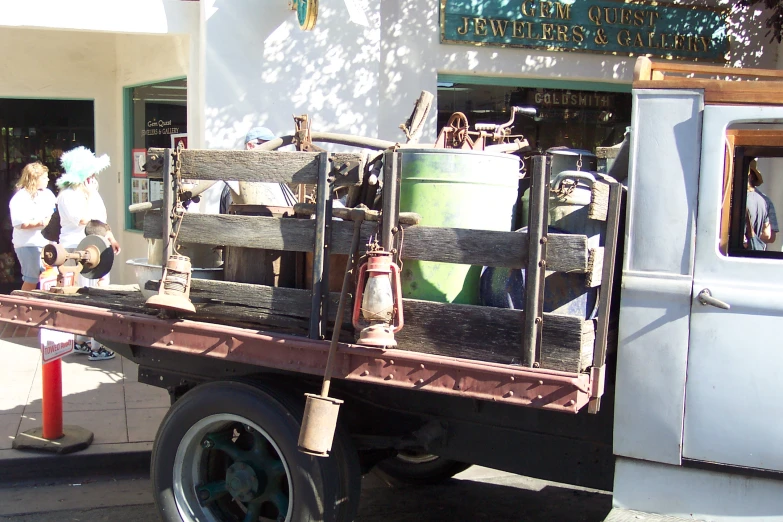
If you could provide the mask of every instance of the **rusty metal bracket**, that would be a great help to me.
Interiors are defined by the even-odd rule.
[[[255,330],[187,320],[166,320],[144,315],[118,312],[101,308],[4,294],[0,299],[0,322],[31,327],[44,327],[76,334],[91,336],[103,341],[138,345],[255,366],[261,369],[273,369],[322,376],[327,362],[329,342],[287,335],[266,333]],[[576,413],[588,403],[591,383],[588,375],[491,363],[399,350],[383,350],[357,345],[341,343],[338,347],[334,368],[334,378],[381,385],[571,413]]]
[[[325,152],[325,149],[316,146],[312,143],[311,130],[311,122],[308,115],[306,114],[300,116],[294,116],[295,131],[294,134],[294,143],[298,151],[313,152]]]

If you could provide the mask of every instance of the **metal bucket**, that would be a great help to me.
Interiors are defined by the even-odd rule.
[[[588,218],[589,207],[592,196],[592,187],[596,180],[596,175],[591,172],[565,170],[557,174],[553,174],[550,183],[551,189],[548,204],[548,225],[565,233],[576,234],[583,234],[597,241],[596,236],[600,236],[605,226],[603,222]],[[525,227],[528,223],[529,201],[529,189],[522,195],[522,222]]]
[[[403,149],[401,163],[400,211],[417,212],[422,218],[421,226],[425,226],[504,231],[512,231],[518,194],[520,159],[512,155],[475,151],[444,149]],[[405,297],[431,301],[470,304],[479,304],[479,278],[482,267],[418,261],[405,261],[402,270],[402,290]]]
[[[598,157],[590,151],[579,149],[559,148],[549,148],[545,153],[551,157],[551,178],[563,171],[569,170],[584,171],[597,171]]]

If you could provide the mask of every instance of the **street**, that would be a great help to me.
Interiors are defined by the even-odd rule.
[[[359,514],[355,522],[474,521],[579,522],[601,522],[611,509],[611,494],[568,487],[475,466],[442,485],[426,487],[392,488],[372,474],[365,476]],[[78,521],[101,522],[148,522],[157,518],[150,491],[149,479],[139,477],[125,477],[117,479],[102,477],[90,481],[49,484],[24,484],[8,485],[0,488],[0,522],[63,522]]]

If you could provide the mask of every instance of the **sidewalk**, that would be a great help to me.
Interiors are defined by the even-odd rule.
[[[8,481],[9,475],[25,475],[60,466],[84,466],[83,457],[90,457],[91,463],[86,467],[109,464],[113,467],[133,456],[147,462],[156,431],[169,406],[169,397],[167,391],[137,382],[137,365],[119,355],[111,360],[90,362],[85,355],[68,354],[62,361],[64,424],[77,425],[94,432],[94,441],[87,450],[64,456],[16,450],[12,449],[12,441],[18,433],[41,425],[42,384],[41,379],[41,354],[38,345],[38,332],[34,329],[21,328],[4,334],[15,336],[0,339],[0,445],[0,480]]]

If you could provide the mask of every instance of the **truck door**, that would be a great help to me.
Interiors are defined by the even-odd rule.
[[[763,251],[748,249],[749,236],[763,237],[769,216],[748,184],[751,166],[765,165],[759,170],[764,182],[758,188],[783,212],[783,119],[783,108],[752,106],[707,106],[704,111],[694,274],[686,389],[682,459],[777,471],[783,471],[783,340],[783,257],[778,246]]]

